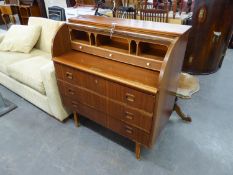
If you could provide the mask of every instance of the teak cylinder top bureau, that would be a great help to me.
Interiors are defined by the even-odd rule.
[[[68,109],[73,111],[76,123],[78,114],[82,115],[107,128],[119,134],[132,140],[136,143],[136,157],[139,158],[141,145],[147,147],[151,147],[172,113],[175,101],[175,93],[177,89],[177,82],[182,65],[190,27],[189,26],[124,19],[111,18],[94,16],[80,16],[78,17],[69,19],[69,23],[62,25],[54,38],[52,50],[54,64],[56,72],[57,82],[64,106]]]

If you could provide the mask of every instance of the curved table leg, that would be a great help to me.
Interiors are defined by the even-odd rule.
[[[176,96],[176,101],[174,105],[174,109],[173,110],[178,114],[181,119],[188,122],[192,122],[192,118],[188,115],[184,114],[184,113],[181,109],[181,108],[177,103],[177,98]]]

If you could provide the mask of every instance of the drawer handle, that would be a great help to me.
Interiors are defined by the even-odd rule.
[[[70,95],[74,95],[75,93],[73,90],[69,89],[68,88],[68,92]]]
[[[125,113],[126,115],[125,114],[126,119],[133,120],[134,116],[134,114],[126,111]]]
[[[125,127],[126,129],[133,130],[133,128],[127,125],[125,125]]]
[[[133,132],[133,128],[129,126],[126,125],[125,127],[125,131],[130,134],[134,133]]]
[[[66,72],[66,78],[71,79],[72,81],[73,77],[73,74],[69,72]]]
[[[96,79],[93,81],[97,84],[98,84],[98,80]]]
[[[73,107],[76,108],[79,106],[73,101],[71,102]]]
[[[133,132],[132,130],[126,129],[125,131],[130,134],[134,133]]]
[[[135,98],[135,96],[131,94],[127,93],[126,94],[126,99],[130,102],[134,102]]]
[[[79,46],[80,51],[82,48],[82,46]]]

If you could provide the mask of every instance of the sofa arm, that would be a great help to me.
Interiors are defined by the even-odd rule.
[[[66,118],[67,118],[70,113],[70,112],[65,109],[62,104],[60,95],[58,89],[57,83],[55,75],[55,69],[53,63],[53,62],[50,63],[44,66],[40,69],[41,74],[47,97],[49,102],[50,108],[55,118],[60,119],[58,120],[62,121]]]
[[[6,34],[7,33],[0,33],[0,44],[4,38]]]

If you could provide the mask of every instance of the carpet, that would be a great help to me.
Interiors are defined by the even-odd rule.
[[[1,94],[0,95],[0,117],[9,112],[15,109],[17,106],[8,100],[3,98]]]
[[[178,87],[176,95],[178,97],[186,99],[190,99],[192,95],[200,90],[200,87],[198,78],[192,75],[185,73],[181,73],[179,79],[178,83]]]

